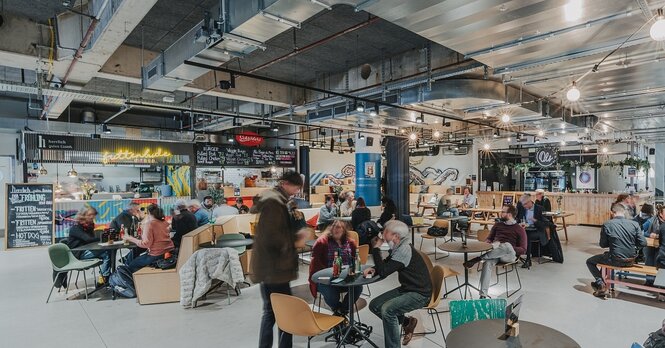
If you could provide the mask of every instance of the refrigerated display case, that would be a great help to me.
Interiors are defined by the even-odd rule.
[[[543,189],[549,192],[557,192],[564,191],[566,186],[566,181],[565,172],[561,171],[532,171],[525,173],[524,184],[524,191],[534,191],[537,189]]]

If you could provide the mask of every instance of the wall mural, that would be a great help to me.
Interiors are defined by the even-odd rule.
[[[173,195],[178,197],[187,196],[191,196],[190,179],[190,166],[167,166],[166,175],[166,180],[167,184],[171,186],[173,191]]]
[[[427,167],[422,171],[414,166],[410,166],[410,183],[413,185],[424,185],[426,182],[426,180],[431,180],[433,185],[441,185],[447,181],[457,181],[459,174],[459,170],[454,168],[448,168],[443,170],[431,167]]]
[[[329,179],[330,185],[334,186],[343,185],[346,178],[355,178],[355,165],[351,164],[346,164],[341,168],[340,172],[335,174],[323,173],[314,173],[310,174],[310,186],[315,186],[320,185],[321,179]]]

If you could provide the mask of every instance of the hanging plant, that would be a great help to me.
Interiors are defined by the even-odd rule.
[[[513,168],[517,171],[527,171],[532,168],[535,167],[535,163],[529,161],[527,162],[521,163],[517,163],[513,165]]]

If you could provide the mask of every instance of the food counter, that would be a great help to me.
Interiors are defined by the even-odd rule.
[[[601,226],[609,217],[609,211],[611,206],[616,200],[618,194],[569,193],[554,193],[546,192],[545,195],[550,201],[553,212],[558,210],[565,212],[574,213],[574,215],[566,218],[567,224],[580,224]],[[501,205],[503,194],[515,194],[515,203],[524,192],[492,191],[476,191],[479,207],[492,207],[493,195],[497,206]],[[644,203],[653,200],[653,193],[648,192],[638,193],[639,200],[637,204],[638,208]],[[562,198],[560,207],[557,202],[558,197]],[[535,192],[530,192],[535,197]]]

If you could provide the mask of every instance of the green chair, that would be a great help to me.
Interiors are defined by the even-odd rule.
[[[85,271],[96,267],[102,264],[102,260],[98,259],[78,260],[73,254],[68,246],[62,243],[58,243],[53,245],[49,246],[48,251],[52,266],[53,271],[56,273],[55,278],[48,296],[46,303],[49,301],[58,276],[63,273],[65,274],[69,272],[77,271],[77,277],[80,272],[84,272],[84,281],[86,289],[85,291],[86,301],[88,298],[87,280],[85,275]],[[69,285],[70,281],[68,281],[67,284],[67,292]],[[71,279],[71,273],[70,273],[69,280]]]
[[[229,234],[224,234],[220,236],[219,236],[218,240],[220,241],[237,240],[244,240],[245,238],[246,237],[242,234],[238,233],[227,233]],[[233,247],[233,250],[234,249],[238,252],[239,256],[245,253],[246,251],[246,246],[239,246],[237,247]]]
[[[467,300],[451,301],[449,305],[451,316],[451,329],[469,322],[488,319],[501,319],[505,318],[505,312],[507,304],[506,299],[479,299],[477,300]]]

